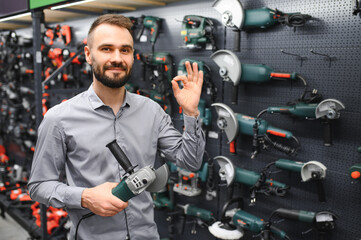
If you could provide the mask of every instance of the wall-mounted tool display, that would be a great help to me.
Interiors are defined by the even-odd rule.
[[[316,119],[320,120],[324,128],[323,134],[324,144],[326,146],[332,146],[332,136],[331,131],[330,120],[338,119],[340,116],[340,111],[346,108],[345,107],[344,104],[339,101],[335,99],[326,99],[320,102],[318,97],[307,99],[301,99],[295,103],[291,103],[286,106],[273,106],[261,111],[257,116],[258,119],[262,114],[267,113],[273,114],[276,113],[287,114],[293,117],[297,118],[301,118],[309,120],[313,120]]]
[[[326,235],[336,227],[336,223],[337,217],[334,213],[327,211],[314,212],[310,211],[300,210],[291,209],[279,208],[272,213],[270,219],[275,216],[284,219],[289,219],[298,221],[306,223],[312,224],[312,228],[317,232],[318,240],[324,240],[328,239]]]
[[[171,172],[175,172],[176,171],[178,175],[178,180],[179,181],[174,184],[173,191],[179,194],[184,195],[189,197],[193,197],[197,196],[201,194],[202,190],[199,183],[202,182],[206,182],[208,175],[208,162],[204,162],[200,170],[196,172],[194,172],[178,167],[174,164],[170,162],[167,163],[170,165]]]
[[[142,42],[147,41],[146,38],[142,39],[142,36],[146,36],[144,34],[144,30],[148,28],[150,36],[149,42],[151,43],[152,47],[152,54],[154,51],[154,47],[161,29],[163,19],[153,16],[146,16],[142,15],[139,19],[138,17],[137,26],[136,25],[137,29],[138,27],[135,39]]]
[[[354,0],[353,15],[357,15],[356,16],[359,14],[360,19],[361,17],[361,1],[359,0]]]
[[[267,177],[267,175],[263,172],[259,173],[241,168],[236,167],[231,160],[226,157],[222,156],[216,156],[214,159],[218,164],[220,166],[219,173],[221,180],[226,181],[228,187],[235,183],[240,183],[246,185],[250,187],[250,204],[251,206],[255,205],[256,201],[256,194],[263,194],[267,196],[272,195],[284,197],[289,189],[289,186],[283,183],[275,181]]]
[[[360,179],[361,175],[361,163],[357,163],[350,167],[349,172],[350,177],[355,180]],[[357,148],[357,150],[360,154],[361,153],[361,146]]]
[[[58,41],[66,45],[68,45],[70,44],[72,40],[72,36],[71,27],[67,25],[60,25],[58,24],[53,27],[47,27],[45,33],[44,32],[44,37],[43,39],[45,44],[52,46],[54,43],[54,41]]]
[[[274,10],[266,7],[262,8],[254,9],[244,9],[241,2],[238,0],[217,0],[213,2],[212,7],[222,15],[222,22],[225,26],[230,28],[236,32],[235,36],[235,44],[234,51],[240,51],[240,30],[247,30],[257,28],[261,28],[263,29],[271,27],[277,24],[281,24],[286,25],[292,27],[299,27],[304,25],[307,21],[311,19],[310,15],[298,13],[284,13],[276,9]]]
[[[177,208],[181,209],[180,214],[184,215],[183,216],[182,226],[182,230],[186,221],[192,221],[192,225],[191,234],[195,234],[197,233],[196,229],[197,225],[201,226],[202,227],[208,227],[215,222],[215,218],[214,213],[206,209],[202,208],[201,208],[193,204],[187,204],[183,205],[181,204],[177,204]]]
[[[221,221],[217,221],[208,228],[211,234],[219,239],[223,239],[227,240],[232,239],[239,239],[243,237],[246,231],[249,231],[258,235],[262,240],[281,239],[288,240],[290,239],[284,231],[279,229],[272,223],[241,209],[240,203],[237,208],[230,209],[230,206],[234,203],[240,202],[242,200],[237,198],[229,201],[224,204],[222,214]]]
[[[118,162],[120,164],[127,174],[122,180],[112,191],[113,195],[125,202],[144,191],[145,190],[151,192],[157,192],[163,189],[168,182],[169,172],[168,165],[164,164],[156,170],[148,166],[143,168],[136,171],[134,170],[136,166],[132,166],[129,160],[125,154],[115,140],[106,145],[114,156]]]
[[[325,180],[327,167],[320,162],[316,161],[311,161],[304,163],[305,162],[294,161],[286,159],[280,159],[276,161],[271,163],[270,163],[262,170],[263,174],[267,174],[271,166],[275,166],[280,169],[298,173],[300,173],[303,182],[315,182],[317,186],[317,190],[318,196],[320,202],[324,202],[326,201],[324,188],[323,183],[324,178]]]
[[[239,83],[248,83],[259,84],[271,82],[273,80],[301,80],[304,86],[304,91],[300,98],[303,99],[306,94],[307,90],[307,83],[305,79],[295,72],[291,73],[279,73],[270,67],[266,65],[260,64],[241,64],[236,54],[231,51],[227,50],[219,50],[211,55],[210,58],[216,63],[219,68],[219,73],[223,80],[224,81],[233,83],[234,88],[232,94],[232,104],[237,104],[237,99],[238,89],[237,87]]]
[[[184,46],[180,46],[189,49],[203,49],[215,51],[217,50],[214,33],[215,33],[215,28],[214,24],[212,20],[206,17],[195,15],[187,15],[183,17],[181,35],[184,42]]]
[[[211,105],[215,108],[218,115],[217,121],[217,125],[220,130],[224,131],[227,137],[229,143],[235,141],[239,133],[250,136],[253,136],[253,140],[252,159],[261,151],[261,146],[264,150],[272,147],[279,151],[289,155],[293,155],[296,154],[299,148],[299,142],[297,138],[289,131],[278,128],[272,126],[266,121],[260,118],[256,124],[256,118],[252,117],[239,113],[234,113],[230,107],[223,103],[215,103]],[[289,140],[293,140],[293,146],[287,146],[282,143],[277,142],[271,139],[269,135],[280,137]],[[255,125],[257,125],[256,129],[257,131],[255,133]],[[231,152],[235,153],[235,149]]]
[[[198,70],[203,71],[204,77],[203,82],[203,86],[206,90],[206,94],[210,97],[212,102],[214,102],[217,96],[217,88],[216,88],[214,83],[211,78],[211,69],[204,61],[187,58],[182,58],[178,64],[177,75],[187,75],[185,64],[186,61],[189,61],[192,66],[194,62],[196,62],[198,66]],[[179,84],[183,84],[180,81]]]
[[[170,95],[171,91],[171,82],[173,78],[174,64],[172,56],[166,52],[156,52],[152,53],[137,53],[136,58],[141,62],[142,66],[142,71],[141,75],[144,81],[147,79],[149,80],[150,90],[139,90],[139,94],[151,97],[151,98],[159,103],[167,113],[172,114],[172,105]],[[149,70],[150,72],[149,77],[148,74]]]

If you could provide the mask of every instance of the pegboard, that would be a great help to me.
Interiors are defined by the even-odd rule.
[[[243,7],[249,9],[266,7],[286,12],[299,12],[310,15],[314,18],[304,26],[294,29],[287,26],[278,25],[268,29],[241,32],[241,51],[236,53],[241,63],[256,64],[265,64],[280,72],[296,72],[305,78],[312,89],[317,89],[325,99],[332,98],[339,100],[346,106],[339,119],[332,122],[333,146],[329,147],[323,146],[321,123],[317,121],[295,120],[283,115],[264,115],[265,119],[274,125],[291,131],[300,141],[301,147],[297,156],[289,157],[275,151],[263,152],[255,159],[250,159],[253,138],[241,135],[237,139],[237,155],[231,155],[224,133],[219,132],[216,122],[216,111],[212,108],[212,122],[211,131],[218,133],[218,138],[207,137],[206,149],[211,157],[222,155],[231,159],[236,166],[259,172],[267,163],[283,158],[305,162],[313,160],[323,163],[327,168],[327,174],[324,184],[326,195],[326,203],[319,203],[315,184],[301,181],[301,177],[294,173],[276,172],[273,177],[278,181],[286,183],[292,188],[284,198],[258,196],[256,207],[245,206],[245,210],[259,217],[267,218],[276,208],[289,208],[316,212],[327,210],[335,213],[338,217],[335,230],[327,236],[326,240],[360,240],[359,225],[361,210],[361,182],[352,181],[348,172],[351,165],[361,162],[361,157],[356,148],[361,145],[359,134],[361,133],[361,69],[360,65],[361,47],[361,19],[351,14],[355,1],[327,0],[241,0]],[[215,102],[223,102],[232,108],[234,112],[255,116],[262,110],[271,105],[277,106],[282,105],[299,97],[303,90],[302,83],[295,82],[291,85],[285,82],[279,81],[261,85],[241,84],[238,89],[238,101],[236,105],[231,104],[231,85],[222,81],[218,73],[218,67],[210,58],[212,51],[207,50],[193,51],[181,48],[183,44],[181,33],[181,21],[185,15],[198,15],[211,18],[215,25],[216,33],[216,44],[218,48],[232,50],[234,43],[233,32],[229,29],[225,29],[221,22],[221,15],[211,7],[213,1],[185,1],[151,9],[147,8],[125,13],[125,16],[138,17],[142,15],[164,18],[162,30],[155,45],[155,51],[165,51],[172,55],[176,69],[180,60],[186,57],[204,61],[211,68],[213,81],[218,91]],[[218,218],[228,190],[223,187],[219,189],[219,196],[211,201],[206,201],[204,192],[200,197],[189,198],[182,196],[176,197],[182,204],[191,203],[213,211]],[[318,239],[315,231],[305,234],[301,234],[311,227],[307,224],[288,220],[277,223],[277,227],[285,231],[292,240]],[[80,42],[86,35],[93,17],[65,23],[72,27],[75,36]],[[191,224],[186,224],[184,232],[175,239],[213,239],[207,228],[197,228],[197,234],[191,234]],[[168,237],[167,213],[155,210],[155,216],[161,237]],[[139,63],[135,62],[132,83],[143,86],[147,84],[139,81]],[[135,43],[135,49],[140,52],[151,52],[151,45],[147,43]],[[173,119],[176,127],[181,131],[183,123],[178,114],[174,112]],[[236,191],[243,195],[246,203],[249,195],[245,187]],[[294,56],[285,54],[281,51],[301,56],[306,60],[300,61]],[[332,57],[332,61],[320,55],[313,54],[312,51]],[[247,233],[243,239],[252,239],[252,233]],[[208,98],[208,108],[211,103]]]

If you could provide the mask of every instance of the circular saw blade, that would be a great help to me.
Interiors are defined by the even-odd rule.
[[[232,109],[225,104],[221,103],[213,103],[211,106],[215,107],[218,116],[217,123],[218,127],[225,132],[226,135],[228,140],[228,143],[232,142],[236,137],[238,134],[239,128],[237,119],[235,114]]]
[[[219,165],[220,166],[219,175],[221,178],[221,179],[226,181],[228,186],[232,184],[235,178],[236,173],[234,172],[236,171],[234,166],[231,160],[226,157],[222,156],[217,156],[213,158]]]
[[[345,108],[344,104],[339,101],[335,99],[326,99],[324,100],[318,104],[315,110],[315,115],[317,119],[319,118],[326,117],[330,119],[335,119],[339,117],[339,111],[345,109]]]
[[[226,27],[235,28],[239,30],[243,28],[245,15],[245,12],[241,3],[237,0],[217,0],[213,2],[212,7],[221,14],[222,14],[222,22]]]
[[[222,72],[222,74],[220,74],[224,81],[229,81],[233,82],[234,86],[237,86],[241,79],[242,70],[241,68],[241,64],[237,56],[232,51],[226,50],[218,50],[217,52],[213,53],[210,57],[218,66],[220,68],[220,72]]]

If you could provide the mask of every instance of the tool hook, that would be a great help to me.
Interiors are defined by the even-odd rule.
[[[296,60],[300,60],[301,62],[301,68],[302,66],[303,61],[307,60],[307,57],[292,53],[285,52],[282,48],[280,51],[282,51],[280,52],[287,55],[296,56]]]
[[[312,50],[314,49],[311,49],[310,51],[310,52],[316,55],[320,55],[325,57],[325,60],[329,61],[329,67],[331,67],[331,62],[336,60],[336,57],[332,57],[326,54],[318,53]]]

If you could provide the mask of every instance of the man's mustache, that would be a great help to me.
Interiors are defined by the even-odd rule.
[[[119,63],[121,64],[114,63],[108,66],[104,66],[104,70],[106,70],[110,68],[119,68],[123,70],[127,70],[127,67],[123,64]]]

